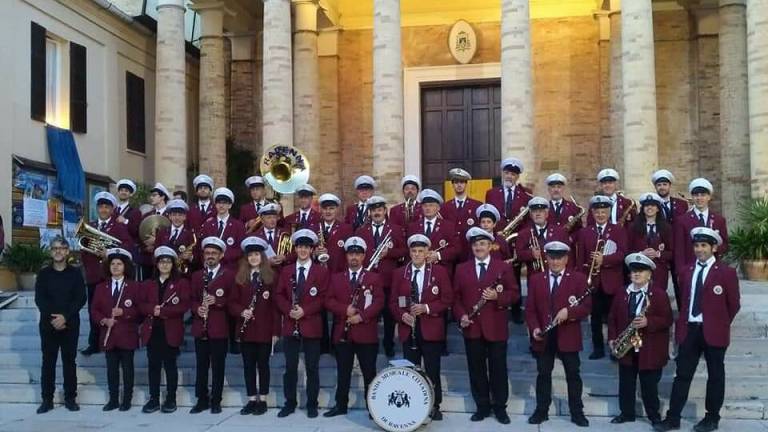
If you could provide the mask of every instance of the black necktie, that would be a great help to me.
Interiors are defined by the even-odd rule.
[[[602,238],[603,231],[603,227],[598,226],[597,228],[598,238]]]
[[[544,239],[545,234],[546,232],[546,228],[540,228],[538,231],[538,235],[539,239]]]
[[[324,241],[328,241],[328,240],[330,236],[330,228],[328,225],[324,224],[323,233],[323,237]]]
[[[457,201],[457,207],[459,210],[463,209],[464,202],[462,199],[461,201]]]
[[[200,204],[200,210],[202,214],[205,214],[206,212],[206,208],[205,204]]]
[[[427,226],[425,231],[425,235],[428,237],[430,237],[432,233],[432,222],[430,221],[426,221]]]
[[[640,297],[641,291],[633,291],[630,293],[629,306],[629,311],[628,311],[630,319],[635,319],[636,315],[638,303],[640,301]]]
[[[219,219],[219,224],[217,234],[218,237],[220,237],[223,235],[224,229],[224,222],[220,220]]]
[[[666,219],[669,221],[673,220],[672,219],[672,212],[671,207],[672,203],[671,200],[666,202],[665,202],[663,207]]]
[[[114,283],[114,287],[112,295],[113,301],[114,302],[116,302],[119,297],[120,287],[119,282],[115,280]]]
[[[562,273],[556,272],[551,272],[551,277],[552,277],[554,281],[553,281],[550,293],[550,297],[552,297],[559,287],[559,278],[561,274]]]
[[[303,288],[306,281],[305,270],[306,270],[304,266],[300,266],[299,269],[299,275],[297,281],[297,292],[299,296],[303,292]]]
[[[251,277],[251,283],[254,288],[257,284],[259,276],[259,272],[254,272]]]
[[[170,240],[171,243],[175,243],[177,241],[179,234],[179,229],[174,229],[173,232],[173,234]]]
[[[505,215],[508,219],[512,214],[513,191],[512,187],[508,187],[507,190],[507,196],[505,202]]]
[[[380,236],[381,234],[380,229],[381,225],[374,225],[374,237],[373,235],[374,241],[374,246],[377,247],[380,243],[381,239]]]
[[[270,230],[267,235],[267,239],[271,246],[273,243],[273,239],[272,230]]]
[[[413,276],[411,281],[411,285],[412,293],[415,293],[415,298],[412,299],[412,302],[416,302],[419,301],[419,297],[418,280],[417,278],[420,271],[420,269],[415,269],[413,273]]]
[[[210,270],[209,270],[207,274],[208,279],[209,283],[213,278],[214,276],[214,272]]]
[[[706,225],[706,221],[704,220],[703,213],[699,213],[698,217],[699,221],[699,226],[701,227],[705,227]]]
[[[301,213],[300,225],[303,227],[306,226],[307,218],[307,213]]]
[[[351,274],[351,279],[350,279],[352,286],[355,286],[357,283],[357,273],[358,272],[354,271]]]
[[[655,228],[655,224],[647,224],[647,235],[649,240],[652,240],[655,236],[656,235]]]
[[[160,210],[156,210],[156,214],[159,215],[163,214],[162,213]]]
[[[100,221],[99,223],[98,230],[100,231],[104,231],[106,224],[106,222]]]
[[[257,213],[259,213],[261,206],[262,206],[260,202],[257,202],[256,205],[256,209]]]
[[[557,217],[559,217],[561,213],[562,206],[562,202],[558,202],[555,207],[555,213]]]
[[[487,263],[483,262],[478,263],[478,264],[480,268],[479,271],[479,276],[478,280],[483,279],[487,272],[486,265],[486,264]]]
[[[695,290],[692,309],[692,316],[695,317],[701,314],[701,300],[704,282],[704,272],[707,266],[706,263],[697,262],[699,269],[695,284]]]

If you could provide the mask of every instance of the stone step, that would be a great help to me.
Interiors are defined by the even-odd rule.
[[[764,418],[767,400],[727,400],[720,414],[726,418],[757,419]],[[0,403],[40,403],[39,389],[37,386],[20,384],[5,384],[0,395]],[[596,397],[585,395],[583,399],[585,415],[590,416],[611,416],[619,414],[617,397]],[[469,393],[446,392],[443,396],[442,409],[447,412],[474,412],[475,406]],[[106,403],[108,396],[105,386],[95,385],[79,385],[78,390],[78,400],[81,404],[92,405],[100,405]],[[508,403],[507,410],[509,414],[520,415],[529,415],[535,407],[535,398],[511,394]],[[226,407],[241,407],[246,399],[242,388],[224,387],[222,405]],[[683,412],[684,417],[703,417],[704,411],[704,398],[690,398]],[[194,387],[180,386],[177,393],[177,404],[182,407],[190,407],[195,403]],[[550,415],[569,415],[567,400],[561,397],[555,397],[549,411]],[[269,407],[280,407],[284,400],[281,386],[271,387],[267,400]],[[333,405],[334,391],[329,388],[320,388],[319,405],[322,410]],[[134,411],[137,412],[148,397],[146,387],[135,387],[133,399]],[[350,407],[362,409],[365,405],[361,389],[353,389],[350,393]],[[59,404],[63,397],[60,390],[56,392],[55,400]],[[300,405],[304,405],[305,397],[301,390],[299,394]],[[662,399],[662,413],[666,408],[666,399]],[[642,412],[642,407],[638,401],[637,412]]]

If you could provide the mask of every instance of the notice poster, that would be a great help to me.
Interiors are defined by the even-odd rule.
[[[47,227],[48,221],[48,200],[29,198],[25,196],[23,199],[23,226],[28,227],[36,227],[43,228]]]

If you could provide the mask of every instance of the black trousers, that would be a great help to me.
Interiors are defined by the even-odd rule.
[[[349,342],[347,343],[339,343],[335,345],[337,366],[337,385],[335,397],[337,407],[345,408],[348,407],[351,376],[355,355],[357,357],[363,377],[365,393],[366,395],[370,382],[376,377],[376,361],[378,353],[378,343],[372,344],[361,344]]]
[[[567,385],[569,409],[572,415],[583,413],[583,405],[582,398],[583,384],[580,375],[580,360],[578,352],[562,352],[557,349],[557,332],[555,328],[548,336],[545,351],[535,354],[537,362],[536,397],[536,410],[547,413],[552,400],[552,372],[554,367],[555,359],[559,358],[563,364]]]
[[[53,400],[55,388],[56,368],[59,351],[61,352],[62,361],[64,392],[65,399],[74,399],[77,395],[76,357],[77,353],[77,345],[79,334],[79,322],[67,322],[67,328],[61,331],[57,331],[45,328],[41,324],[40,331],[42,358],[41,375],[41,395],[43,400]]]
[[[523,296],[521,295],[517,302],[513,303],[510,307],[510,318],[513,319],[518,318],[522,316],[522,308]],[[521,282],[522,267],[522,263],[516,260],[512,265],[513,269],[513,273],[518,287],[522,287]]]
[[[88,347],[91,347],[95,349],[98,347],[99,331],[100,327],[99,323],[94,320],[92,315],[90,312],[95,290],[96,284],[87,284],[87,299],[89,315],[90,328],[88,338]]]
[[[683,408],[687,400],[692,380],[702,354],[704,355],[707,366],[708,379],[707,377],[705,405],[707,417],[716,421],[720,419],[719,413],[724,401],[725,383],[725,376],[724,359],[726,348],[713,347],[708,345],[704,339],[702,325],[689,323],[687,336],[678,350],[676,374],[674,379],[667,418],[679,420]]]
[[[394,349],[394,342],[395,326],[396,322],[393,317],[389,308],[385,307],[382,311],[381,315],[383,321],[384,333],[382,341],[382,345],[385,350]],[[387,303],[384,304],[389,304],[389,294],[386,297]]]
[[[271,342],[262,343],[250,342],[241,342],[241,351],[243,362],[244,377],[246,386],[247,396],[267,395],[269,393],[270,379],[270,367],[269,362],[271,351]],[[257,370],[258,372],[258,387],[257,384]]]
[[[209,400],[208,381],[208,372],[210,367],[212,374],[212,381],[210,397],[210,402],[214,404],[221,404],[225,371],[226,357],[228,350],[228,339],[210,339],[204,340],[200,338],[195,338],[196,366],[196,374],[195,393],[197,398],[201,400]]]
[[[133,393],[134,379],[134,350],[113,349],[105,352],[107,367],[107,374],[109,397],[110,401],[118,401],[120,378],[120,372],[122,369],[123,389],[123,403],[127,403],[131,401]]]
[[[603,325],[607,323],[607,319],[610,309],[613,297],[604,293],[601,289],[596,289],[592,295],[592,303],[591,318],[590,322],[593,347],[593,351],[604,352],[604,348]]]
[[[322,324],[321,353],[327,353],[331,351],[332,345],[330,336],[331,334],[331,329],[333,325],[333,318],[332,314],[328,314],[324,308],[320,314],[321,316]]]
[[[677,310],[680,311],[682,310],[682,294],[680,288],[680,284],[678,280],[678,273],[676,267],[672,261],[669,266],[670,272],[671,277],[673,282],[673,288]]]
[[[295,338],[291,336],[287,336],[283,338],[286,363],[283,379],[284,395],[286,400],[285,405],[292,407],[297,407],[297,389],[299,352],[303,350],[306,375],[306,385],[307,407],[318,407],[319,381],[319,360],[321,349],[321,338]]]
[[[442,401],[441,368],[441,355],[445,342],[443,341],[433,342],[423,341],[419,332],[417,335],[416,349],[413,349],[410,338],[402,345],[404,358],[416,365],[421,367],[423,359],[424,370],[434,386],[434,393],[435,397],[434,406],[439,408]]]
[[[660,403],[658,395],[658,384],[662,375],[662,369],[648,370],[639,370],[638,363],[638,355],[635,353],[628,354],[633,357],[633,366],[619,365],[619,403],[621,412],[624,416],[635,418],[636,383],[639,376],[641,396],[646,415],[649,420],[656,420],[660,419]]]
[[[149,391],[151,399],[159,399],[160,393],[161,375],[161,371],[165,370],[167,398],[174,401],[178,385],[178,378],[177,357],[179,353],[179,348],[168,346],[164,340],[160,341],[156,340],[154,334],[147,347],[148,367]]]
[[[469,372],[469,376],[472,396],[479,412],[489,412],[490,408],[496,409],[506,409],[508,398],[508,374],[506,360],[507,342],[492,342],[481,339],[465,339],[465,345]]]

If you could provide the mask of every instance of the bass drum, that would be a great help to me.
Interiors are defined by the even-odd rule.
[[[375,423],[385,431],[396,432],[407,432],[414,431],[430,421],[430,415],[434,402],[434,390],[431,382],[424,372],[419,368],[413,367],[391,367],[381,371],[371,382],[367,395],[368,410]]]

